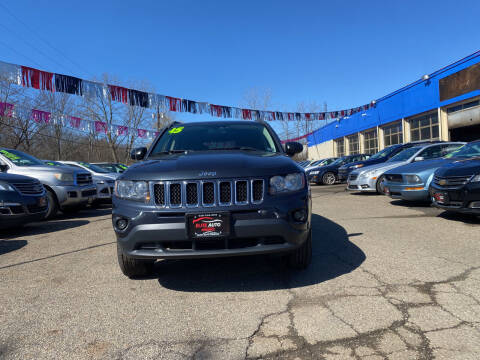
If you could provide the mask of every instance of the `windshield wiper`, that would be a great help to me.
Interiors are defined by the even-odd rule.
[[[186,150],[172,149],[174,150],[162,151],[157,153],[154,155],[161,154],[168,154],[185,153],[193,151],[191,150]]]

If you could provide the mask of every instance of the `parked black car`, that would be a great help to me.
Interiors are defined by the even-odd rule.
[[[338,180],[342,182],[347,180],[349,174],[354,170],[364,167],[385,162],[400,152],[407,148],[421,144],[428,143],[436,143],[442,141],[422,141],[418,142],[413,142],[401,144],[397,144],[389,146],[380,151],[375,154],[370,156],[365,160],[353,162],[352,163],[341,166],[338,171]]]
[[[469,160],[457,161],[446,165],[436,170],[434,174],[434,177],[429,189],[433,205],[446,210],[451,211],[480,215],[480,158],[476,158]]]
[[[44,187],[38,180],[25,176],[2,173],[0,173],[0,229],[17,226],[36,221],[42,220],[46,215],[48,208],[48,203]]]
[[[308,178],[310,182],[314,182],[318,185],[324,184],[325,185],[331,185],[338,181],[338,172],[340,167],[351,163],[355,163],[367,159],[368,155],[362,154],[357,154],[355,155],[350,155],[339,158],[330,164],[309,170],[308,174]]]
[[[268,124],[241,121],[216,121],[184,124],[175,123],[162,131],[149,150],[142,148],[135,149],[132,153],[133,160],[144,160],[133,165],[116,180],[112,217],[113,227],[117,237],[117,250],[119,265],[124,274],[130,277],[148,274],[156,259],[181,259],[283,253],[286,257],[290,266],[297,269],[303,269],[310,265],[312,254],[311,218],[311,197],[304,170],[289,157],[302,151],[303,145],[294,142],[286,143],[284,149],[277,135]]]

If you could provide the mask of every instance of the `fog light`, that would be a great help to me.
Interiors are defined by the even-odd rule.
[[[307,213],[305,209],[300,209],[293,212],[293,219],[297,222],[305,222],[307,217]]]
[[[126,228],[128,225],[128,221],[125,219],[119,219],[116,221],[116,225],[117,229],[122,230],[126,229]]]
[[[474,201],[469,204],[469,208],[473,208],[476,209],[480,208],[480,201]]]

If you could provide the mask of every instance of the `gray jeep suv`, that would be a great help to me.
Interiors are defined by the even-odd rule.
[[[291,268],[305,269],[311,263],[311,200],[310,191],[304,170],[288,157],[302,151],[302,145],[298,143],[287,143],[284,150],[277,135],[267,124],[242,121],[219,121],[183,124],[175,123],[162,131],[149,149],[137,148],[132,151],[132,159],[144,160],[133,165],[116,180],[113,201],[112,223],[117,237],[117,249],[120,268],[127,277],[148,275],[156,259],[178,259],[233,256],[273,253],[285,253]]]

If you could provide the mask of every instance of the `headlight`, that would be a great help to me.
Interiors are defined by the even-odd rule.
[[[305,178],[303,173],[294,173],[284,176],[275,176],[270,179],[270,194],[275,194],[284,192],[295,191],[302,189],[305,185]]]
[[[377,174],[377,170],[370,170],[372,171],[367,171],[360,174],[360,177],[365,178],[373,177],[374,176]]]
[[[356,165],[350,166],[349,169],[355,169],[360,168],[364,166],[363,164],[358,164]]]
[[[124,199],[149,202],[150,198],[148,187],[148,183],[144,181],[138,181],[118,180],[115,184],[115,195],[120,198]]]
[[[11,185],[6,182],[0,181],[0,191],[15,191],[15,190]]]
[[[101,180],[102,181],[97,182],[97,184],[105,184],[105,181]]]
[[[474,176],[471,181],[472,182],[480,182],[480,174],[475,176]]]
[[[316,175],[319,174],[319,170],[314,170],[316,171],[312,171],[308,174],[312,175]]]
[[[55,173],[54,175],[57,180],[67,182],[73,182],[74,180],[74,174],[72,173]]]
[[[420,177],[416,175],[405,175],[404,177],[407,184],[415,184],[422,183],[422,181]]]

